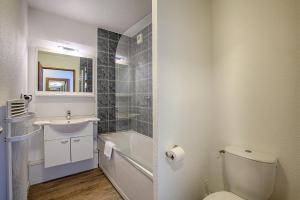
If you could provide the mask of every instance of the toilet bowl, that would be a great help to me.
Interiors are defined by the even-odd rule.
[[[206,200],[246,200],[242,198],[241,198],[238,196],[230,192],[222,191],[221,192],[217,192],[210,195],[203,199]]]
[[[229,146],[225,148],[224,165],[224,175],[225,187],[226,191],[222,191],[211,194],[204,198],[204,200],[268,200],[273,192],[273,188],[275,181],[276,168],[277,164],[277,159],[273,156],[268,154],[262,153],[239,147]]]

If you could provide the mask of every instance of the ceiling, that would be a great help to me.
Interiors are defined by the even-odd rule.
[[[142,19],[147,15],[151,13],[151,8],[152,0],[28,0],[29,6],[33,8],[51,13],[64,17],[103,28],[107,29],[114,32],[123,33],[129,28],[137,22]]]

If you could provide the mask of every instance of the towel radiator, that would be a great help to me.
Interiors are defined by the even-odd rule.
[[[7,190],[8,200],[22,200],[27,198],[28,180],[28,139],[40,133],[42,128],[41,126],[36,126],[34,127],[31,121],[34,118],[35,114],[31,112],[28,112],[28,101],[21,99],[16,100],[9,100],[7,103],[7,117],[5,121],[6,123],[6,131],[5,139],[7,150],[7,169],[8,179]]]

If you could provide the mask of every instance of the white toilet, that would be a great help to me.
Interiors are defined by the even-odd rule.
[[[227,191],[223,191],[214,193],[207,196],[204,200],[268,200],[272,193],[275,179],[277,160],[274,156],[245,149],[238,147],[229,146],[225,148],[224,170],[223,171],[224,175],[225,187]]]

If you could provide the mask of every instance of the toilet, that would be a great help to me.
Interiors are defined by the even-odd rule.
[[[226,191],[224,191],[213,193],[204,198],[204,200],[268,200],[272,193],[275,180],[277,160],[274,156],[267,154],[249,150],[241,147],[228,146],[225,149],[223,172],[225,187]]]

